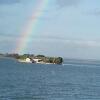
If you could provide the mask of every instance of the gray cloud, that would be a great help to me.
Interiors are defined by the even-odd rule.
[[[100,10],[95,10],[90,12],[87,14],[92,15],[99,16],[100,14]]]
[[[79,5],[80,0],[56,0],[57,5],[60,7],[73,6],[77,5],[78,3]],[[31,2],[27,0],[0,0],[0,5],[5,4],[14,4],[22,2]]]
[[[20,3],[27,3],[25,4],[32,2],[30,1],[35,1],[33,0],[0,0],[0,5],[8,5]]]
[[[91,10],[90,10],[85,13],[86,15],[90,15],[99,16],[100,14],[100,9],[96,9],[98,8]]]
[[[100,15],[100,11],[96,12],[94,12],[94,15]]]
[[[62,7],[67,6],[73,5],[77,5],[78,4],[80,0],[56,0],[56,3]],[[0,0],[0,4],[12,4],[22,2],[31,2],[27,0]]]
[[[57,5],[62,8],[63,7],[71,6],[75,6],[79,4],[80,0],[56,0]]]
[[[3,4],[12,4],[19,3],[21,1],[19,0],[0,0],[0,4],[2,5]]]

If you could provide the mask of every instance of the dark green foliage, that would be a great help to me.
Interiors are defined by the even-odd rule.
[[[54,58],[56,57],[45,57],[45,59],[43,60],[45,63],[49,63],[58,64],[62,64],[63,60],[64,59],[60,57]]]
[[[38,55],[35,57],[46,57],[43,55]]]
[[[35,56],[32,54],[23,54],[25,55],[21,55],[26,57],[28,58],[33,57]]]
[[[23,60],[27,58],[27,56],[26,55],[22,55],[18,58],[22,60]]]
[[[21,55],[17,54],[6,54],[6,57],[12,57],[18,59],[25,60],[26,58],[35,59],[33,58],[37,59],[35,58],[40,59],[44,62],[47,63],[58,64],[62,64],[63,60],[63,58],[61,57],[47,57],[43,55],[39,55],[35,56],[32,54],[25,54]]]
[[[63,60],[63,58],[61,57],[57,57],[59,58],[56,58],[54,62],[57,64],[62,64]]]
[[[32,54],[22,54],[24,55],[20,55],[19,58],[20,59],[25,60],[23,59],[30,58],[34,58],[34,55]]]

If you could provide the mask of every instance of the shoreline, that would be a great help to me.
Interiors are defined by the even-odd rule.
[[[26,63],[39,64],[52,64],[56,65],[53,63],[49,63],[41,62],[37,62],[31,63],[33,62],[28,62],[25,60],[17,59],[18,62],[22,63]]]

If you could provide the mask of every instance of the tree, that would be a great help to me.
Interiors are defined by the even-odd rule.
[[[35,57],[46,57],[43,55],[38,55]]]
[[[57,57],[59,58],[55,58],[54,63],[57,64],[62,64],[63,60],[63,58],[61,57]]]

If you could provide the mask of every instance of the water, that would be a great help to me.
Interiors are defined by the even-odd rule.
[[[80,61],[76,62],[78,61],[69,60],[71,61],[66,61],[66,64],[62,65],[49,65],[31,64],[19,63],[16,61],[11,59],[3,58],[4,59],[0,59],[0,100],[100,100],[100,64],[95,62],[96,63],[91,62],[87,63],[88,62],[84,63]]]

